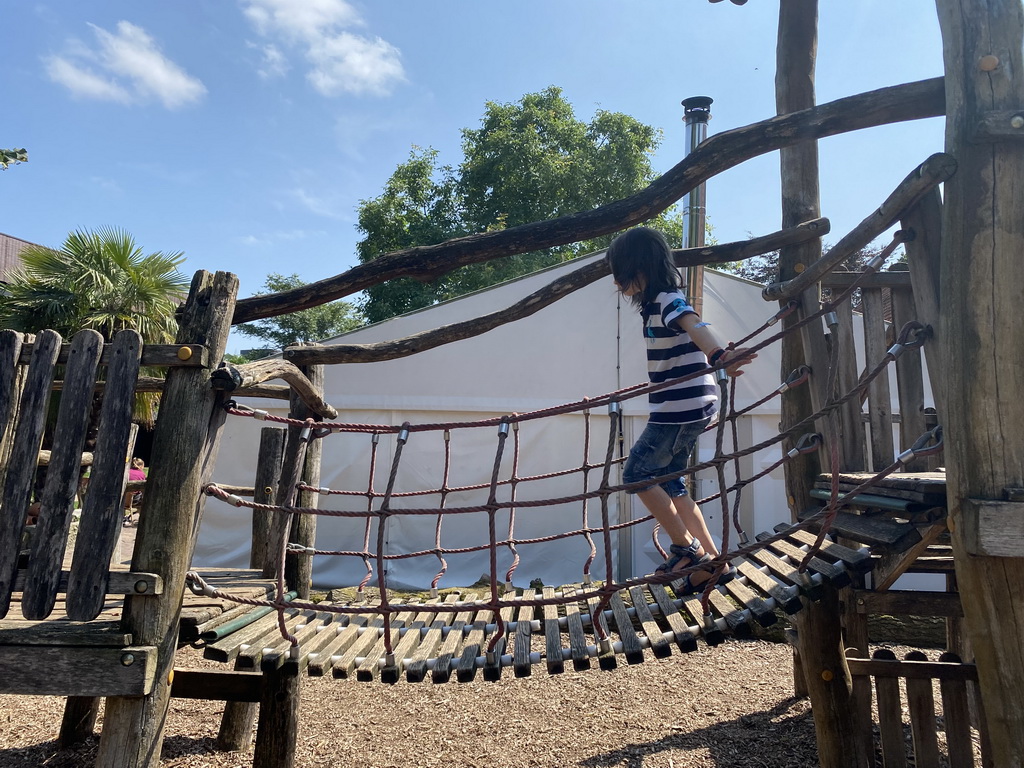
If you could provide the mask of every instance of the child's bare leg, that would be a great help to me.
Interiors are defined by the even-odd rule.
[[[662,528],[673,544],[686,546],[690,544],[693,538],[683,520],[678,513],[673,499],[659,486],[655,486],[638,492],[637,495]]]
[[[699,540],[705,552],[717,557],[719,555],[719,551],[707,527],[706,522],[700,509],[690,495],[683,495],[671,499],[677,518],[690,534]]]

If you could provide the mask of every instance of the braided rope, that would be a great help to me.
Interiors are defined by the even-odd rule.
[[[294,646],[298,641],[286,631],[284,611],[294,607],[341,613],[383,615],[384,652],[394,654],[390,616],[414,607],[389,601],[386,562],[397,559],[434,555],[441,566],[431,585],[434,590],[447,569],[446,554],[488,550],[491,579],[488,600],[471,603],[415,605],[415,610],[437,614],[475,607],[493,612],[496,628],[486,651],[491,655],[505,634],[503,608],[554,605],[585,599],[599,618],[616,592],[636,586],[674,582],[695,571],[712,569],[701,598],[702,609],[709,617],[708,598],[730,561],[764,548],[798,530],[820,524],[819,535],[798,569],[802,573],[821,545],[839,509],[849,499],[880,480],[925,450],[926,438],[941,442],[941,432],[927,434],[888,468],[840,498],[836,479],[827,507],[788,530],[749,544],[739,524],[739,497],[743,488],[801,453],[817,449],[821,436],[805,434],[798,444],[772,466],[745,480],[741,477],[739,459],[791,438],[819,418],[835,418],[837,409],[862,393],[903,350],[924,343],[922,325],[909,322],[902,330],[898,342],[852,390],[841,397],[834,397],[837,344],[829,364],[829,399],[820,410],[757,445],[738,449],[737,417],[807,380],[807,369],[796,370],[780,387],[741,411],[735,409],[735,382],[726,390],[723,362],[717,368],[722,402],[728,402],[727,413],[719,416],[714,459],[661,477],[637,483],[613,485],[610,480],[611,468],[623,460],[614,458],[615,444],[621,438],[619,402],[680,383],[694,375],[656,385],[635,385],[598,397],[527,413],[477,421],[395,426],[301,421],[229,404],[228,413],[304,427],[299,460],[309,440],[335,433],[371,433],[372,439],[368,484],[366,492],[318,489],[296,482],[284,485],[290,491],[274,505],[248,503],[211,484],[205,491],[234,505],[277,512],[281,532],[277,589],[274,600],[243,599],[214,590],[192,571],[187,578],[190,589],[248,605],[268,606],[277,611],[280,631]],[[612,569],[611,532],[648,521],[651,517],[611,524],[608,497],[622,491],[637,490],[711,467],[716,470],[719,492],[698,503],[719,498],[723,512],[722,554],[708,563],[616,583]],[[509,585],[519,561],[517,546],[583,535],[591,550],[584,569],[586,587],[590,582],[589,569],[597,553],[589,521],[588,501],[599,498],[606,570],[603,584],[567,596],[504,599],[498,589],[496,576],[498,548],[506,548],[513,557],[505,579]],[[360,592],[372,577],[375,563],[380,599],[375,606],[336,606],[284,600],[284,560],[288,553],[356,556],[362,558],[368,571],[359,588]],[[529,477],[519,477],[519,423],[530,420],[582,410],[585,426],[583,463],[580,467]],[[453,429],[499,426],[490,483],[454,488],[449,486],[451,463],[450,434]],[[403,450],[411,432],[445,431],[445,459],[442,484],[437,490],[396,492],[395,488]],[[334,551],[288,545],[286,533],[295,514],[365,518],[363,548],[357,551]],[[515,537],[515,510],[582,502],[582,528],[530,540]],[[398,554],[386,554],[388,520],[394,515],[437,515],[432,549]],[[449,549],[442,546],[442,521],[446,514],[483,513],[488,515],[488,544]],[[520,483],[574,474],[581,473],[583,492],[572,496],[535,500],[516,499]],[[366,510],[326,510],[294,506],[296,490],[366,497]],[[589,463],[592,407],[609,405],[610,427],[605,459],[601,465]],[[382,493],[373,490],[379,435],[398,434],[386,490]],[[824,315],[851,295],[863,277],[837,297],[787,329],[748,349],[749,355]],[[489,489],[486,504],[446,508],[450,492]],[[393,499],[438,494],[439,507],[393,510]],[[499,479],[504,447],[510,425],[515,435],[511,473],[507,479]],[[792,301],[776,315],[731,348],[742,345],[796,309]],[[500,541],[497,536],[497,512],[509,509],[508,534]],[[589,472],[603,466],[600,487],[589,490]],[[740,548],[730,549],[729,518],[740,535]],[[608,641],[607,626],[601,621],[594,622],[595,631],[600,642]],[[722,447],[727,423],[731,430],[733,451],[727,454]],[[377,547],[369,550],[372,520],[377,520]],[[736,480],[727,488],[725,466],[732,463]],[[834,441],[830,449],[834,479],[838,453]],[[509,487],[508,500],[499,500],[499,488]],[[736,493],[731,517],[728,493]]]

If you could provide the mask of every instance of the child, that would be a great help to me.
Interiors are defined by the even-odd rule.
[[[643,320],[650,382],[659,383],[704,371],[711,365],[736,360],[725,369],[729,376],[741,376],[741,367],[757,356],[744,349],[725,350],[680,292],[680,277],[663,234],[642,226],[626,231],[613,241],[606,255],[617,289],[637,307]],[[647,426],[631,450],[622,475],[624,483],[634,483],[683,470],[698,436],[711,422],[717,412],[718,388],[711,373],[707,372],[649,394],[650,417]],[[671,557],[656,571],[669,572],[710,561],[719,554],[701,512],[679,479],[675,479],[635,492],[671,540]],[[688,575],[679,591],[692,595],[712,577],[708,571],[696,571]],[[732,578],[731,567],[721,578]]]

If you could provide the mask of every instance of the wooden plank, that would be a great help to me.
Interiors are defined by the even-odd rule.
[[[6,616],[10,606],[12,588],[17,569],[22,530],[30,502],[38,452],[42,440],[55,360],[62,339],[55,331],[45,330],[37,337],[19,408],[19,419],[9,460],[0,506],[0,619]]]
[[[425,678],[429,659],[433,657],[442,643],[445,629],[449,627],[459,614],[448,611],[436,615],[428,630],[424,635],[409,662],[405,667],[406,677],[409,682],[420,682]],[[459,592],[452,592],[444,596],[443,604],[452,605],[458,602],[461,596]]]
[[[31,664],[26,664],[26,649],[16,646],[0,646],[0,693],[22,695],[99,696],[144,696],[151,691],[154,680],[156,657],[156,648],[134,646],[124,647],[99,647],[84,645],[80,646],[41,646],[31,649]]]
[[[486,627],[493,615],[493,611],[488,609],[478,611],[469,631],[464,637],[459,653],[459,660],[456,666],[456,679],[460,682],[470,682],[474,679],[477,669],[477,659],[480,654],[481,645],[486,638]]]
[[[28,619],[43,619],[50,614],[56,601],[64,555],[80,478],[80,464],[92,408],[93,391],[100,353],[103,347],[103,336],[94,330],[83,330],[74,335],[65,374],[66,385],[61,395],[50,461],[41,498],[40,510],[32,543],[22,599],[22,614]]]
[[[963,539],[965,548],[968,554],[990,557],[1011,558],[1024,558],[1024,501],[1005,501],[970,498],[966,498],[961,501],[961,519],[959,532]]]
[[[628,664],[635,664],[642,663],[644,659],[643,652],[643,647],[622,598],[620,590],[612,593],[609,603],[619,636],[621,640],[625,657]]]
[[[382,633],[376,643],[366,651],[364,659],[356,668],[356,679],[363,682],[369,682],[380,677],[381,671],[381,662],[386,652],[385,646],[386,638]],[[394,649],[401,640],[399,633],[401,629],[412,622],[417,614],[415,609],[411,608],[398,613],[389,621],[392,634],[392,648]],[[353,665],[357,660],[353,658]],[[337,665],[334,672],[338,671]]]
[[[517,612],[517,625],[513,643],[513,668],[515,677],[529,677],[532,671],[531,656],[531,648],[532,622],[536,609],[532,606],[521,606]],[[520,599],[533,599],[535,593],[531,590],[525,591]]]
[[[357,635],[340,656],[331,658],[331,670],[334,678],[349,678],[355,669],[357,660],[360,656],[365,656],[367,651],[373,647],[382,637],[381,631],[384,625],[384,617],[378,616],[370,622],[365,630]]]
[[[558,606],[554,604],[544,604],[543,609],[543,628],[545,640],[545,657],[548,674],[561,674],[564,670],[564,663],[562,649],[561,630],[558,619]],[[556,596],[554,588],[546,585],[542,590],[542,598],[546,600],[553,600]]]
[[[648,584],[648,590],[651,594],[663,617],[667,620],[675,638],[677,644],[683,652],[689,653],[698,649],[695,630],[688,624],[680,613],[664,586],[660,584]]]
[[[919,438],[928,431],[924,406],[924,374],[921,348],[904,351],[895,361],[897,392],[901,420],[899,427],[899,453],[910,449]],[[891,299],[894,329],[901,329],[909,322],[918,320],[914,295],[909,285],[904,288],[891,290]],[[903,466],[910,472],[927,470],[928,457],[916,457]]]
[[[838,589],[851,584],[850,574],[841,566],[825,561],[822,557],[815,555],[809,559],[807,566],[808,570],[820,575]],[[768,545],[778,553],[787,557],[798,567],[809,551],[801,547],[795,546],[783,538]]]
[[[200,344],[147,344],[140,363],[145,367],[183,367],[204,368],[209,367],[210,361],[209,349]],[[117,354],[111,343],[104,346],[99,364],[106,367]],[[58,351],[57,364],[64,365],[69,360],[71,353],[70,344],[62,344]],[[18,362],[23,365],[28,363],[34,349],[33,343],[23,344]]]
[[[944,471],[925,471],[921,472],[897,472],[876,480],[875,473],[859,472],[843,472],[838,475],[840,492],[846,492],[855,488],[870,480],[875,481],[865,493],[892,497],[922,503],[932,503],[943,504],[946,498],[946,475]],[[821,488],[830,488],[832,474],[824,473],[817,477],[815,486]]]
[[[820,544],[820,550],[830,557],[843,562],[849,570],[859,573],[865,573],[872,570],[871,551],[867,548],[854,549],[837,543],[826,536]],[[792,529],[787,537],[796,544],[811,547],[817,542],[817,535],[802,529]]]
[[[305,656],[307,665],[306,669],[309,676],[322,676],[333,667],[335,657],[345,653],[360,636],[360,630],[368,626],[368,620],[366,615],[354,614],[346,624],[339,623],[334,631],[326,630],[327,640],[322,644],[317,642],[317,648],[309,650]],[[374,632],[376,628],[371,625],[366,631]]]
[[[590,618],[591,627],[594,637],[594,643],[598,650],[598,664],[601,669],[608,671],[616,668],[618,663],[613,648],[602,651],[599,630],[613,647],[614,641],[607,620],[603,610],[599,610],[600,599],[597,595],[586,600]]]
[[[130,453],[134,384],[138,374],[142,348],[142,337],[133,330],[125,330],[118,333],[111,345],[113,356],[107,368],[108,384],[101,407],[99,432],[88,492],[82,512],[66,599],[69,618],[80,621],[90,621],[99,611],[106,589],[108,566],[119,536],[123,513],[122,503]]]
[[[160,595],[163,591],[163,581],[157,574],[118,570],[110,570],[106,594],[110,596],[117,595]],[[63,570],[58,573],[57,584],[57,593],[66,592],[70,579],[70,571]],[[22,590],[26,581],[24,569],[19,571],[14,583],[14,589],[16,593]]]
[[[23,381],[24,367],[17,364],[24,338],[21,333],[10,330],[0,330],[0,494],[3,491],[10,452],[13,444],[20,394],[19,381]]]
[[[915,761],[917,766],[939,765],[939,753],[936,729],[936,716],[931,679],[922,679],[908,678],[906,682],[907,699]],[[905,656],[905,660],[918,662],[927,661],[927,656],[919,651],[911,651]]]
[[[579,671],[590,669],[591,665],[590,655],[588,651],[588,645],[578,602],[574,600],[565,603],[566,622],[569,639],[570,657],[572,661],[574,670]],[[565,596],[573,596],[578,592],[573,588],[568,588]]]
[[[883,554],[876,562],[872,575],[872,588],[878,591],[888,590],[918,559],[934,543],[948,530],[944,521],[931,526],[923,531],[919,530],[920,540],[902,553]]]
[[[315,638],[333,624],[334,618],[338,615],[331,612],[318,612],[311,615],[307,614],[302,626],[296,626],[291,631],[297,642],[297,646],[283,637],[268,649],[264,649],[259,665],[260,671],[269,672],[281,669],[284,674],[293,675],[297,674],[306,667],[307,650],[305,646],[310,640]]]
[[[885,768],[906,768],[905,748],[903,730],[902,712],[898,679],[894,677],[885,677],[875,675],[875,684],[881,746]],[[878,649],[871,657],[876,660],[896,660],[895,654],[887,649]]]
[[[769,551],[761,549],[750,553],[748,557],[752,562],[767,568],[769,572],[782,581],[798,589],[811,600],[821,600],[823,589],[820,577],[816,582],[809,573],[801,573],[791,564],[779,558]]]
[[[716,646],[724,641],[726,635],[717,626],[713,609],[713,605],[709,603],[708,608],[709,613],[704,615],[700,598],[694,594],[688,596],[679,596],[681,605],[692,617],[701,634],[709,646]]]
[[[171,689],[172,698],[243,702],[259,702],[264,675],[254,672],[242,672],[226,670],[184,669],[175,669]]]
[[[893,446],[891,397],[888,376],[884,373],[875,378],[868,386],[868,408],[870,431],[869,439],[870,469],[880,471],[894,462],[895,454]],[[872,369],[883,359],[889,346],[886,332],[883,293],[881,288],[869,288],[861,290],[865,360],[867,368]]]
[[[901,523],[881,515],[863,515],[839,510],[831,526],[831,532],[844,538],[853,540],[870,547],[873,553],[886,552],[902,552],[921,540],[920,532],[910,523]],[[811,509],[797,516],[802,520],[819,511],[819,509]],[[820,527],[820,522],[811,523],[810,529],[817,531]]]
[[[629,587],[629,593],[636,615],[637,620],[643,629],[655,658],[664,658],[671,655],[671,646],[664,633],[650,610],[644,590],[639,586]]]
[[[283,648],[290,647],[290,643],[282,636],[279,624],[276,620],[277,615],[275,611],[266,617],[274,619],[272,626],[265,625],[265,631],[243,647],[239,648],[238,652],[234,660],[235,670],[242,670],[260,668],[264,654],[268,652],[272,653]],[[301,625],[305,625],[315,617],[316,613],[310,610],[299,610],[286,613],[285,626],[289,634],[295,635]],[[269,662],[264,671],[274,671],[278,665]]]
[[[261,643],[277,631],[277,612],[271,612],[233,633],[205,646],[203,654],[204,658],[220,662],[230,662],[236,658],[244,646]],[[297,614],[299,609],[287,609],[285,615],[289,617]]]
[[[508,627],[515,615],[517,608],[513,605],[507,605],[498,610],[504,625],[504,634],[495,640],[490,658],[485,658],[483,670],[484,679],[493,682],[501,678],[501,657],[504,653],[509,641],[508,635],[509,631]],[[502,600],[515,600],[515,591],[508,591],[502,596]]]
[[[77,646],[124,647],[132,644],[132,635],[120,629],[119,622],[115,617],[108,620],[96,620],[85,625],[69,622],[63,619],[37,622],[30,622],[20,619],[12,621],[8,620],[0,622],[0,646],[22,647],[33,646]]]
[[[709,602],[724,619],[729,630],[735,637],[742,639],[752,637],[753,631],[750,622],[750,614],[745,608],[736,606],[731,600],[716,587],[708,594]]]
[[[963,617],[963,610],[959,593],[951,592],[934,592],[893,590],[882,592],[870,590],[854,590],[857,613],[871,615],[916,616]]]
[[[940,679],[940,693],[942,704],[949,765],[957,768],[974,765],[974,754],[970,724],[971,720],[968,701],[967,686],[963,680]],[[961,660],[953,653],[945,653],[939,656],[939,661],[957,665]]]
[[[743,559],[737,567],[740,578],[744,578],[763,593],[774,599],[777,605],[788,615],[792,615],[801,609],[802,605],[799,595],[799,588],[795,586],[788,586],[779,582],[766,573],[756,563]]]
[[[386,664],[380,671],[381,681],[388,684],[394,684],[400,679],[405,665],[405,659],[417,650],[421,637],[421,629],[438,614],[425,610],[418,613],[394,648],[394,664]],[[428,605],[437,603],[439,598],[433,598],[427,601]]]
[[[778,622],[778,617],[774,609],[738,578],[734,578],[724,585],[727,592],[742,605],[746,608],[762,627],[771,626]]]
[[[446,682],[450,679],[451,671],[451,663],[454,657],[460,650],[464,638],[463,629],[466,625],[473,621],[475,610],[471,607],[478,597],[477,593],[468,593],[462,600],[467,604],[467,608],[457,613],[448,632],[444,637],[432,670],[432,680],[436,683]]]

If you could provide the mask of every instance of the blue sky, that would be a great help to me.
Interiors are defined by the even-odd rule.
[[[192,0],[188,2],[32,0],[21,5],[0,52],[6,82],[0,147],[27,147],[30,161],[0,174],[0,232],[55,247],[74,229],[116,226],[129,230],[146,251],[185,252],[184,272],[226,270],[240,275],[242,297],[259,291],[268,272],[297,273],[308,282],[340,273],[355,263],[356,209],[360,200],[375,197],[413,145],[436,148],[445,164],[461,161],[460,129],[477,127],[487,101],[510,102],[551,85],[560,86],[581,120],[590,120],[597,109],[625,112],[665,132],[653,165],[661,173],[683,158],[682,99],[696,94],[714,97],[710,134],[745,125],[773,116],[777,0],[752,0],[744,6],[698,0],[519,0],[513,4],[466,0]],[[818,102],[942,74],[941,43],[933,0],[820,2],[817,90]],[[914,166],[942,147],[942,121],[933,119],[822,140],[822,213],[832,221],[831,243],[868,215]],[[708,184],[708,214],[720,243],[772,232],[779,227],[778,156],[775,152],[722,174]],[[233,338],[232,349],[252,342]]]

